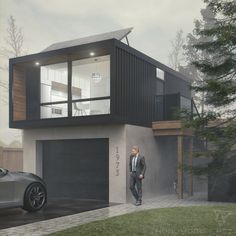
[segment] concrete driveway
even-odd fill
[[[110,206],[115,204],[110,203],[110,204],[101,201],[81,199],[69,199],[63,198],[65,199],[54,199],[49,201],[45,207],[45,208],[38,212],[33,213],[29,213],[25,211],[20,208],[5,209],[1,209],[0,214],[0,230],[3,229],[9,228],[36,222],[55,218],[64,216],[71,215],[83,212],[102,208]]]
[[[158,208],[179,207],[195,206],[220,205],[225,205],[236,204],[236,203],[209,202],[208,202],[205,195],[199,194],[195,194],[195,195],[191,197],[186,197],[183,199],[178,199],[176,195],[165,195],[157,196],[153,198],[149,199],[143,199],[143,204],[140,206],[135,206],[131,203],[115,205],[108,206],[101,209],[92,210],[76,214],[55,218],[48,220],[33,223],[10,228],[6,229],[0,230],[0,236],[38,236],[45,235],[87,223],[94,221],[100,220],[129,213],[136,212],[143,210]]]

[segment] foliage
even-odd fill
[[[203,39],[203,40],[194,43],[192,46],[197,52],[208,54],[207,58],[198,58],[192,61],[192,65],[194,65],[198,71],[204,75],[203,80],[199,83],[192,86],[192,89],[197,92],[204,92],[205,96],[204,102],[209,108],[202,113],[200,117],[194,115],[193,119],[188,119],[188,116],[185,116],[185,126],[195,128],[196,137],[208,142],[208,148],[194,153],[196,157],[211,157],[211,162],[207,167],[197,169],[200,174],[214,172],[214,174],[221,173],[226,163],[228,158],[235,158],[236,132],[236,65],[236,1],[216,0],[205,0],[207,7],[211,9],[215,16],[214,24],[209,27],[205,27],[201,24],[195,25],[195,34]]]
[[[196,30],[193,30],[193,32],[188,34],[186,38],[186,42],[183,46],[184,54],[186,62],[186,65],[181,65],[180,68],[180,72],[187,76],[187,77],[191,79],[192,84],[195,85],[201,84],[204,80],[206,76],[206,75],[197,69],[192,63],[194,61],[199,60],[203,60],[210,61],[209,54],[204,51],[197,50],[193,45],[202,42],[207,41],[205,40],[212,41],[214,37],[208,36],[210,37],[203,37],[196,34]],[[201,13],[202,19],[200,20],[195,20],[195,27],[197,28],[201,27],[202,28],[207,29],[213,26],[216,20],[215,18],[215,14],[209,6],[205,6],[207,7],[205,9],[201,9]],[[200,113],[204,112],[206,105],[205,107],[204,99],[205,95],[204,92],[205,91],[201,92],[194,91],[193,96],[197,106],[200,111]]]
[[[101,220],[82,225],[52,234],[49,235],[54,236],[65,236],[63,235],[71,236],[75,235],[78,236],[112,236],[122,236],[124,235],[128,236],[139,235],[152,236],[161,235],[175,236],[186,235],[190,236],[197,235],[235,235],[236,231],[236,227],[235,223],[236,217],[236,206],[232,204],[228,206],[205,206],[165,208],[159,209],[144,210],[139,212],[113,217],[109,219]]]

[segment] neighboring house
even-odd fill
[[[144,198],[158,194],[174,192],[173,183],[178,178],[178,189],[179,197],[183,198],[183,172],[178,168],[177,161],[182,164],[184,152],[189,145],[191,151],[192,141],[190,132],[181,130],[180,123],[175,116],[174,109],[182,107],[193,108],[188,80],[181,74],[140,52],[120,41],[126,38],[131,28],[98,35],[54,44],[39,53],[10,59],[9,69],[10,75],[10,127],[24,130],[23,139],[24,157],[23,170],[33,172],[44,178],[47,184],[49,197],[73,197],[102,200],[112,202],[125,202],[130,201],[128,158],[132,145],[138,145],[146,159],[147,167],[145,178],[143,182],[143,190]],[[190,195],[192,191],[192,176],[188,182]],[[190,138],[185,140],[187,144],[183,146],[183,137],[189,135]]]

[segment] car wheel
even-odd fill
[[[30,212],[34,212],[40,210],[45,205],[46,201],[46,191],[43,185],[39,183],[32,183],[27,189],[25,193],[24,200],[24,204],[23,209]]]

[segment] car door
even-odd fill
[[[5,170],[0,168],[0,205],[4,205],[6,204],[14,201],[14,180],[10,173],[7,171],[3,171]]]

